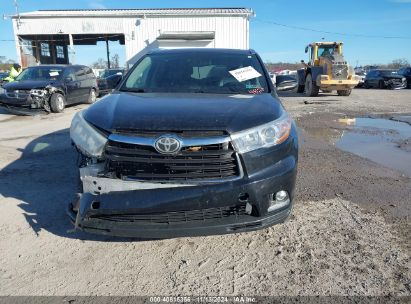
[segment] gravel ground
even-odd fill
[[[376,295],[411,296],[410,251],[411,178],[367,160],[336,149],[334,143],[343,130],[335,125],[337,118],[370,115],[402,115],[411,112],[411,90],[387,91],[357,89],[350,97],[341,97],[329,94],[313,98],[302,97],[291,93],[282,93],[283,104],[295,119],[300,129],[301,150],[295,207],[292,217],[284,224],[254,232],[231,235],[149,241],[100,237],[72,231],[64,210],[65,205],[74,197],[76,172],[74,151],[70,147],[68,128],[72,115],[86,105],[67,108],[64,114],[30,117],[17,117],[0,111],[0,295],[239,295]]]

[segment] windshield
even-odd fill
[[[158,53],[145,56],[134,68],[127,78],[120,90],[121,91],[148,92],[172,92],[195,93],[230,94],[236,93],[241,94],[256,94],[265,92],[269,92],[269,90],[261,64],[255,55],[247,54],[217,53],[194,52],[188,53],[170,53],[164,54]]]
[[[320,57],[325,57],[337,54],[338,52],[337,45],[323,45],[318,47],[318,52],[317,56]]]
[[[60,78],[63,73],[63,69],[62,68],[50,67],[29,67],[16,77],[17,82],[18,81],[29,80],[56,80]]]

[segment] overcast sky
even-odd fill
[[[312,0],[308,1],[260,0],[247,1],[239,0],[200,0],[192,1],[170,0],[135,0],[131,1],[105,0],[72,0],[68,1],[44,0],[40,1],[24,0],[18,0],[20,12],[26,12],[41,9],[80,9],[131,8],[188,7],[244,7],[251,8],[257,15],[250,22],[250,47],[256,50],[266,61],[277,62],[296,62],[305,58],[304,47],[310,42],[323,39],[333,41],[345,41],[345,54],[349,62],[353,65],[360,64],[387,63],[397,58],[404,58],[411,62],[411,0],[358,0],[328,1]],[[98,57],[105,58],[105,45],[102,43],[97,46],[76,46],[76,55],[77,63],[90,64]],[[17,59],[15,44],[11,41],[0,41],[0,56],[5,56],[12,59]],[[11,20],[0,20],[0,40],[13,39]],[[14,0],[1,0],[0,13],[8,15],[15,13]],[[116,43],[111,43],[111,54],[120,54],[120,62],[124,62],[125,53],[124,48]],[[328,34],[316,31],[334,32]],[[403,37],[395,39],[389,37]],[[346,33],[347,35],[335,34]]]

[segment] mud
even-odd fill
[[[341,137],[336,143],[336,147],[342,150],[350,152],[403,173],[411,178],[411,125],[401,122],[392,120],[377,118],[356,118],[352,120],[346,120],[350,127],[344,131]],[[344,121],[340,118],[339,122]]]

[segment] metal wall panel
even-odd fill
[[[45,18],[47,19],[39,18],[34,18],[32,19],[22,19],[18,31],[17,30],[18,35],[64,34],[80,34],[113,33],[124,33],[123,24],[123,18]]]
[[[147,48],[154,47],[154,43],[161,32],[174,31],[211,31],[215,32],[215,39],[206,47],[247,49],[249,44],[248,29],[248,15],[226,15],[222,14],[213,16],[167,15],[153,15],[138,17],[128,15],[124,16],[108,17],[89,16],[79,17],[68,16],[66,17],[42,17],[38,16],[31,18],[27,15],[21,19],[21,24],[15,28],[16,37],[20,35],[70,34],[109,34],[120,33],[125,35],[125,39],[126,59],[127,61],[139,54],[144,52]]]
[[[248,18],[240,16],[228,16],[220,17],[211,16],[209,17],[176,17],[148,18],[142,19],[136,24],[129,24],[128,31],[135,29],[136,40],[128,40],[126,35],[126,58],[128,60],[155,42],[156,38],[163,32],[172,31],[215,31],[215,40],[207,46],[218,48],[225,48],[248,49]]]

